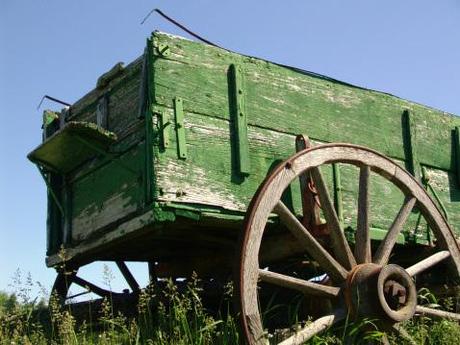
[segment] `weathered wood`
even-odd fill
[[[319,168],[315,167],[311,169],[311,174],[316,186],[323,210],[331,236],[334,253],[337,259],[346,269],[350,269],[357,264],[342,229],[327,187],[325,183]]]
[[[460,252],[452,231],[433,201],[419,183],[406,171],[389,159],[368,149],[348,144],[329,144],[315,147],[298,153],[276,168],[265,180],[254,197],[247,215],[244,236],[241,243],[240,262],[240,276],[238,289],[243,318],[243,331],[250,344],[259,343],[255,340],[263,337],[262,329],[259,309],[257,280],[261,273],[258,260],[259,252],[270,213],[274,210],[279,215],[282,222],[302,241],[308,242],[308,247],[317,249],[317,244],[310,238],[311,234],[303,226],[294,214],[280,200],[284,192],[293,181],[297,181],[300,174],[317,169],[325,165],[339,163],[369,168],[361,169],[361,195],[369,192],[367,186],[370,171],[398,189],[401,194],[411,196],[404,203],[394,223],[394,229],[401,227],[412,208],[416,203],[432,229],[438,245],[448,253],[440,252],[410,267],[406,271],[395,264],[393,269],[402,271],[405,277],[413,284],[409,276],[417,273],[448,257],[452,259],[456,273],[460,275]],[[287,343],[302,343],[316,333],[301,330],[287,340]],[[288,278],[270,276],[278,285],[287,287],[292,281]],[[318,190],[327,196],[328,190],[321,186],[323,178],[314,180]],[[324,196],[321,201],[326,219],[330,218],[334,219],[334,214],[328,218],[326,208],[330,202]],[[412,317],[412,313],[396,317],[393,312],[388,318],[399,321]],[[250,330],[246,318],[249,314],[252,318],[252,323],[258,326]],[[318,255],[317,260],[322,270],[330,273],[320,260],[325,259]],[[383,279],[379,286],[378,292],[383,294],[383,284],[386,278],[379,275],[379,280]],[[415,297],[416,285],[410,285],[411,296]],[[380,266],[372,264],[368,268],[372,272]],[[366,206],[365,198],[361,197],[360,207]],[[380,274],[387,268],[387,274],[395,274],[388,270],[388,266],[384,266]],[[399,231],[393,230],[389,237],[393,238]],[[321,318],[311,323],[322,325]],[[347,282],[354,278],[347,273]],[[386,305],[385,313],[391,313],[390,309]],[[332,264],[327,259],[325,265]],[[385,253],[378,257],[387,257]],[[321,254],[322,247],[317,251]],[[318,326],[318,331],[324,329]],[[379,293],[379,300],[383,298]],[[299,334],[305,334],[299,338]]]
[[[358,220],[356,233],[355,254],[356,261],[358,264],[371,262],[371,245],[370,240],[369,217],[369,187],[370,169],[368,166],[360,167],[359,189],[358,210]]]
[[[72,279],[72,283],[74,283],[78,285],[83,288],[88,289],[92,292],[102,297],[110,298],[111,294],[116,294],[112,292],[99,287],[96,285],[82,278],[77,276],[73,276]]]
[[[459,141],[453,142],[452,131],[460,125],[460,120],[447,114],[385,94],[356,87],[330,79],[160,33],[153,33],[144,56],[123,69],[119,68],[102,77],[98,87],[60,116],[61,124],[75,120],[102,125],[119,137],[108,149],[77,163],[76,154],[64,156],[73,163],[63,176],[51,176],[53,194],[63,212],[50,208],[49,215],[55,234],[48,264],[56,265],[65,261],[75,267],[98,259],[159,261],[159,265],[182,274],[196,268],[213,276],[230,269],[229,260],[245,212],[254,194],[258,191],[247,218],[248,234],[244,235],[240,265],[240,289],[243,324],[253,343],[265,341],[257,297],[257,279],[310,293],[343,299],[336,288],[317,284],[272,272],[260,270],[260,264],[275,262],[309,253],[333,281],[342,283],[356,263],[347,241],[349,233],[356,229],[355,255],[359,264],[371,261],[370,242],[373,228],[389,230],[374,259],[379,265],[387,263],[398,236],[416,241],[435,241],[441,251],[408,268],[409,274],[415,275],[449,257],[460,274],[460,254],[453,231],[437,207],[445,210],[454,226],[460,225],[459,200],[458,171],[454,153]],[[322,225],[313,191],[307,203],[304,194],[309,173],[315,182],[332,242],[333,256],[326,249],[329,238],[314,239],[308,225]],[[300,153],[276,168],[277,164],[294,153],[294,138],[299,133],[307,133],[315,143],[350,142],[370,147],[396,159],[396,163],[370,150],[344,144],[323,146]],[[335,314],[315,321],[287,342],[301,342],[334,321]],[[421,163],[426,168],[430,192],[436,198],[435,203],[417,182],[399,166],[409,166],[415,176]],[[123,263],[118,263],[131,288],[138,291],[139,287]],[[75,277],[74,283],[105,293],[81,278]],[[273,208],[289,231],[279,226]],[[62,244],[68,246],[63,253],[55,254]],[[299,218],[302,214],[310,219],[302,225]],[[277,251],[275,240],[286,245]],[[239,71],[232,82],[231,68]],[[339,187],[338,170],[335,164],[341,164]],[[209,260],[216,248],[220,254]],[[405,196],[410,196],[398,209]]]
[[[107,120],[108,130],[115,132],[117,135],[122,136],[124,131],[128,128],[131,123],[138,121],[139,93],[142,75],[143,55],[119,71],[102,86],[93,90],[76,102],[70,108],[70,116],[67,121],[87,121],[97,124],[97,108],[100,97],[106,97],[108,102],[107,107],[107,112],[108,116]]]
[[[300,330],[293,335],[287,339],[277,345],[299,345],[304,344],[307,340],[323,331],[334,324],[344,319],[346,315],[345,311],[341,310],[337,310],[332,314],[324,316],[308,324]]]
[[[80,120],[97,123],[97,106],[102,97],[107,100],[108,112],[107,128],[118,135],[119,141],[110,148],[116,157],[102,157],[83,164],[66,176],[70,184],[71,207],[70,232],[73,245],[116,226],[152,203],[159,202],[192,205],[198,210],[210,206],[232,212],[245,210],[257,188],[266,175],[277,163],[293,153],[294,136],[300,132],[306,133],[317,142],[340,141],[359,143],[375,148],[395,158],[406,159],[403,136],[404,124],[401,117],[404,109],[410,111],[415,136],[413,145],[420,163],[430,166],[429,174],[433,174],[433,186],[450,216],[453,226],[460,229],[460,215],[456,211],[460,197],[458,186],[452,182],[455,176],[451,152],[452,129],[460,124],[460,120],[440,112],[387,95],[354,87],[325,78],[303,73],[260,60],[250,58],[161,33],[155,33],[150,41],[169,47],[170,54],[166,57],[153,48],[138,59],[107,80],[103,87],[94,90],[71,106],[68,121]],[[247,115],[247,159],[251,166],[251,177],[243,179],[239,172],[236,142],[232,136],[231,96],[229,89],[229,69],[230,65],[241,66],[241,76],[244,80],[244,108]],[[170,147],[163,148],[159,139],[164,130],[156,111],[172,121],[174,117],[174,98],[184,99],[184,127],[188,160],[184,163],[177,160],[177,137],[170,132]],[[393,205],[399,203],[400,196],[377,180],[370,183],[370,198],[378,205],[372,217],[372,226],[384,230],[390,226]],[[340,191],[344,214],[338,217],[343,228],[356,228],[356,181],[352,178],[355,173],[346,166],[341,168],[342,186]],[[119,178],[121,168],[110,163],[120,154],[136,150],[139,143],[145,152],[138,152],[139,163],[124,162],[139,169],[139,176]],[[418,224],[415,216],[408,219],[407,232],[419,228],[417,240],[427,241],[426,223]],[[303,206],[296,186],[289,191],[292,200],[289,205],[297,216]],[[326,182],[332,193],[330,178],[332,171],[323,171]],[[119,186],[109,186],[109,181],[119,181]],[[338,199],[338,191],[329,197]],[[60,239],[53,252],[62,244]],[[380,202],[381,198],[388,198],[388,202]],[[318,211],[314,216],[319,224]],[[149,116],[140,113],[143,108]],[[97,189],[91,198],[89,192]]]
[[[144,187],[142,180],[144,164],[144,151],[142,145],[137,145],[132,149],[119,157],[112,160],[107,164],[101,167],[90,174],[74,182],[72,186],[72,239],[77,242],[90,238],[96,232],[104,227],[129,215],[143,208]]]
[[[292,233],[298,240],[304,243],[306,251],[328,272],[335,281],[340,283],[346,279],[347,275],[347,270],[329,254],[300,222],[280,200],[274,210],[280,217],[282,222]]]
[[[390,156],[401,159],[405,158],[402,140],[402,125],[401,118],[403,110],[408,109],[413,113],[417,134],[417,151],[420,163],[445,169],[451,169],[451,131],[460,121],[454,117],[442,112],[378,92],[354,87],[312,75],[299,73],[291,69],[267,62],[231,53],[210,46],[206,46],[168,35],[158,34],[157,39],[170,47],[170,56],[166,59],[158,59],[155,67],[158,72],[156,96],[159,103],[168,105],[167,94],[177,94],[190,99],[188,111],[229,118],[226,82],[228,65],[237,62],[244,65],[248,94],[246,106],[252,115],[248,123],[265,126],[269,123],[281,131],[292,133],[308,133],[310,137],[331,142],[352,142],[374,148]],[[191,93],[199,88],[201,93]]]
[[[245,104],[245,90],[243,76],[243,72],[240,65],[231,64],[229,70],[229,79],[230,83],[229,88],[229,93],[231,97],[229,104],[231,111],[231,122],[233,122],[234,132],[233,141],[234,139],[237,152],[238,170],[241,175],[246,176],[250,174],[250,163],[249,148],[247,130],[247,114]]]
[[[453,320],[460,321],[460,314],[458,313],[449,312],[441,310],[426,307],[422,306],[417,306],[416,309],[416,313],[425,316],[450,319]]]
[[[417,141],[416,136],[416,125],[413,114],[408,110],[403,111],[403,143],[404,143],[407,166],[408,171],[418,180],[420,180],[421,174],[420,169],[421,171],[416,145]]]
[[[374,257],[373,262],[382,265],[387,263],[390,255],[396,242],[398,235],[401,231],[416,202],[416,197],[412,197],[405,200],[402,206],[391,227],[387,233],[384,239],[380,244]]]
[[[120,270],[123,276],[134,293],[139,293],[140,289],[139,285],[127,266],[124,261],[116,261],[116,264]]]
[[[150,210],[143,214],[133,218],[121,224],[110,232],[100,236],[95,240],[83,242],[76,246],[67,248],[61,253],[47,256],[46,263],[49,266],[55,266],[63,262],[76,261],[84,263],[91,262],[93,253],[105,247],[113,245],[122,242],[131,235],[136,233],[140,233],[144,226],[154,221],[154,211]]]
[[[319,208],[316,202],[316,197],[308,185],[312,183],[311,174],[308,172],[299,176],[300,189],[302,206],[302,213],[303,217],[302,222],[306,227],[312,229],[321,224]],[[295,142],[296,144],[296,152],[298,152],[311,147],[312,145],[307,135],[298,135]]]
[[[451,169],[451,156],[443,153],[451,151],[451,125],[459,121],[442,113],[380,93],[351,87],[300,73],[265,62],[246,58],[210,47],[206,47],[174,37],[158,34],[157,40],[169,46],[171,54],[167,58],[159,57],[155,60],[156,81],[155,86],[156,105],[171,110],[170,95],[179,95],[184,98],[186,115],[190,120],[190,127],[196,127],[193,117],[203,116],[201,123],[211,122],[218,123],[217,119],[223,120],[221,127],[226,129],[220,138],[230,138],[228,131],[230,116],[228,89],[228,66],[236,63],[244,67],[246,96],[246,107],[248,114],[248,136],[251,166],[261,167],[254,171],[266,173],[275,160],[289,156],[293,150],[277,150],[273,152],[271,162],[260,159],[259,148],[253,146],[257,137],[251,136],[251,127],[256,133],[261,128],[282,133],[288,138],[300,132],[307,133],[310,137],[324,141],[352,142],[369,146],[400,160],[403,165],[406,158],[403,139],[403,110],[408,109],[416,126],[416,147],[420,163]],[[399,197],[376,181],[371,184],[372,196],[377,195],[376,203],[380,209],[373,216],[373,226],[385,230],[391,225],[393,204],[399,203]],[[344,227],[355,227],[356,218],[347,214],[355,210],[353,187],[345,178],[349,173],[344,170],[342,181],[344,220]],[[264,179],[256,175],[242,182],[232,173],[232,181],[239,183],[239,188],[232,189],[232,197],[241,200],[240,205],[248,205],[248,196],[254,194],[253,183],[257,185]],[[205,167],[207,186],[226,179],[225,174],[211,174],[210,171],[222,171],[220,167],[227,164],[228,157],[235,159],[235,151],[214,153],[216,170]],[[191,171],[195,176],[203,167],[198,161],[197,166],[175,167],[185,176]],[[432,145],[425,140],[427,135],[442,153],[436,153]],[[189,152],[196,146],[204,147],[206,143],[196,142],[189,146]],[[438,122],[437,118],[443,119],[430,132],[428,124]],[[392,202],[379,202],[382,195],[391,198]],[[410,218],[409,223],[414,226],[418,220]],[[178,202],[186,202],[187,198],[180,197]],[[434,163],[440,159],[444,160],[442,164]],[[236,170],[236,162],[229,166]],[[228,208],[228,203],[222,203],[223,207]],[[194,177],[188,183],[193,186]],[[165,161],[170,159],[166,152]],[[208,151],[202,155],[210,156]]]
[[[340,292],[340,288],[323,285],[292,277],[274,272],[269,271],[260,269],[259,272],[259,277],[261,281],[296,290],[309,295],[331,298],[334,298],[338,296]]]
[[[430,268],[451,256],[451,253],[447,250],[445,250],[434,254],[427,258],[405,269],[410,276],[415,276],[420,273]]]

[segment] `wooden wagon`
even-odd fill
[[[394,330],[399,323],[419,314],[460,319],[460,314],[419,306],[416,293],[422,286],[450,296],[458,284],[460,253],[456,239],[460,225],[460,159],[459,118],[394,96],[350,85],[333,79],[155,31],[149,39],[143,55],[127,66],[119,64],[98,79],[96,88],[62,112],[44,111],[43,143],[27,156],[37,165],[48,186],[47,265],[59,269],[54,289],[65,300],[70,284],[83,285],[102,297],[111,293],[77,275],[78,268],[99,260],[115,260],[135,295],[140,289],[124,262],[129,261],[148,261],[152,277],[189,277],[193,271],[205,279],[228,280],[236,263],[235,280],[244,337],[250,344],[265,343],[274,326],[261,320],[264,292],[274,288],[302,293],[298,311],[312,320],[290,335],[282,344],[298,344],[349,315],[382,319],[383,324]]]

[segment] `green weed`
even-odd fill
[[[201,297],[202,289],[200,282],[194,275],[182,290],[171,280],[161,288],[155,284],[150,285],[141,291],[138,302],[135,317],[128,317],[114,310],[111,299],[105,299],[100,306],[97,320],[77,321],[68,306],[61,307],[56,296],[52,296],[48,304],[43,301],[46,293],[44,289],[40,298],[30,296],[31,288],[35,284],[29,276],[22,277],[19,271],[13,281],[16,294],[0,293],[0,345],[27,344],[42,345],[48,344],[57,345],[113,345],[117,344],[136,345],[142,344],[151,345],[169,344],[180,345],[206,345],[211,344],[224,345],[239,344],[241,339],[237,323],[233,315],[227,312],[212,316],[203,305]],[[348,317],[346,321],[312,338],[307,344],[322,345],[331,344],[379,344],[387,337],[372,320],[351,321]],[[447,320],[433,320],[424,316],[407,322],[403,326],[416,342],[423,345],[440,344],[458,344],[460,337],[460,327],[457,323]],[[452,301],[438,301],[428,290],[420,292],[420,302],[432,306],[452,307]],[[226,311],[231,301],[232,287],[228,285],[226,297],[221,306]],[[390,344],[406,344],[405,340],[389,335]],[[293,316],[297,314],[298,304],[291,306]],[[280,335],[294,331],[290,330],[280,330]],[[271,340],[275,341],[278,334],[271,334]],[[272,309],[284,307],[271,305]],[[89,309],[88,316],[92,315],[93,310]],[[110,278],[110,273],[106,271],[106,276]],[[291,321],[297,322],[294,316]],[[304,324],[298,323],[299,328]]]

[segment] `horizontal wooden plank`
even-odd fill
[[[125,154],[71,184],[72,206],[72,219],[71,226],[72,240],[76,242],[82,241],[94,235],[94,233],[106,226],[144,207],[143,202],[144,191],[143,178],[144,156],[144,144],[140,143]]]
[[[188,112],[184,116],[188,156],[186,160],[178,160],[175,140],[171,140],[171,144],[165,151],[157,152],[154,164],[156,175],[157,201],[175,204],[192,205],[198,214],[209,206],[221,208],[228,211],[239,211],[244,214],[255,192],[271,169],[295,152],[295,137],[291,135],[253,126],[248,127],[249,148],[251,165],[255,167],[250,176],[242,179],[238,172],[236,158],[236,148],[231,146],[231,124],[222,118],[216,118]],[[390,228],[392,222],[404,200],[404,194],[382,177],[371,172],[369,187],[370,212],[369,223],[372,228],[386,230]],[[344,164],[339,164],[343,210],[343,224],[345,228],[356,229],[357,219],[359,168]],[[403,228],[403,233],[424,239],[428,236],[426,223],[417,212],[413,212]],[[300,216],[301,209],[300,186],[296,180],[285,194],[283,201]],[[333,181],[332,166],[321,169],[329,189],[333,191]],[[459,219],[453,218],[453,226],[460,225]],[[451,184],[448,190],[457,191],[456,187]],[[161,110],[172,115],[172,109]],[[445,173],[436,170],[441,177]],[[446,180],[437,182],[445,185]],[[449,208],[455,207],[455,204],[449,204]],[[401,165],[405,164],[401,161],[397,161]],[[313,140],[314,145],[320,144]]]
[[[186,111],[229,119],[228,78],[228,70],[231,63],[239,63],[245,72],[246,107],[248,123],[256,126],[265,127],[292,134],[304,133],[313,138],[328,142],[348,142],[373,148],[389,156],[400,159],[405,159],[403,140],[402,115],[405,110],[410,110],[417,125],[415,129],[417,154],[421,163],[447,170],[453,168],[452,153],[451,132],[460,122],[457,118],[433,109],[386,94],[349,86],[326,79],[300,73],[262,60],[246,57],[217,48],[164,34],[156,33],[156,39],[169,47],[170,54],[165,58],[157,58],[154,65],[155,73],[155,101],[159,104],[171,107],[173,97],[183,97]]]
[[[248,129],[249,147],[251,166],[254,170],[249,178],[244,178],[239,174],[236,147],[231,145],[231,131],[229,121],[219,118],[214,118],[186,112],[184,119],[187,150],[187,159],[181,161],[177,157],[177,144],[175,138],[165,151],[158,154],[154,163],[156,178],[155,184],[158,192],[158,201],[167,202],[195,203],[220,207],[230,210],[245,211],[247,206],[255,191],[270,169],[290,155],[295,153],[294,136],[250,126]],[[172,116],[172,109],[162,110]]]
[[[97,239],[84,242],[80,244],[75,244],[71,247],[66,249],[64,253],[55,254],[47,257],[46,261],[47,267],[55,266],[63,262],[68,262],[71,260],[80,260],[85,263],[92,261],[91,253],[100,250],[105,247],[113,247],[113,245],[122,243],[123,239],[133,235],[133,234],[137,233],[148,224],[154,223],[154,214],[153,210],[150,210],[121,224],[111,231],[98,237]]]
[[[74,121],[84,121],[96,123],[96,110],[99,98],[107,94],[108,96],[108,130],[115,132],[118,136],[123,136],[123,132],[131,126],[134,122],[138,121],[139,109],[139,98],[141,94],[141,75],[143,58],[140,57],[127,66],[103,88],[95,88],[72,105],[70,109],[71,114],[70,119]]]

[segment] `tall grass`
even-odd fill
[[[86,345],[143,344],[153,345],[158,344],[183,345],[187,344],[200,345],[214,344],[221,345],[240,344],[241,338],[235,318],[230,313],[212,314],[204,307],[200,297],[202,292],[199,280],[195,278],[191,279],[185,287],[179,290],[177,285],[170,281],[161,289],[156,285],[151,285],[141,291],[135,317],[127,317],[115,311],[110,300],[104,300],[98,312],[97,321],[88,317],[86,321],[77,322],[69,306],[60,306],[56,297],[51,298],[49,305],[44,302],[44,295],[40,298],[30,298],[32,280],[28,276],[23,285],[16,283],[16,294],[0,293],[0,345],[27,344],[42,345],[46,344],[67,345],[82,344]],[[354,323],[348,320],[312,339],[307,343],[316,345],[331,344],[359,344],[380,343],[386,335],[378,329],[373,320],[362,320]],[[436,321],[423,317],[409,321],[404,326],[418,344],[460,344],[460,327],[457,323],[447,320]],[[437,305],[438,301],[428,291],[421,295],[431,305]],[[390,335],[389,340],[391,344],[405,345],[405,340]],[[224,303],[230,304],[231,297],[228,293],[224,299]],[[276,341],[276,336],[272,335],[272,342]],[[92,314],[89,309],[88,316]]]

